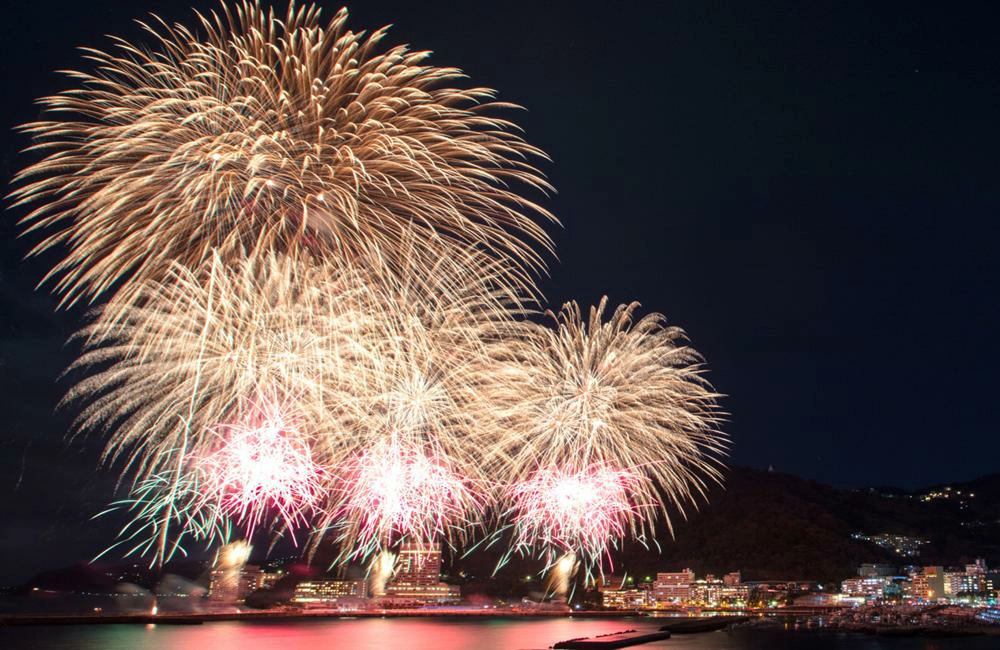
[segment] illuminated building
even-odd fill
[[[870,577],[865,577],[851,578],[843,581],[841,585],[841,592],[846,595],[854,597],[863,597],[869,600],[881,600],[886,593],[886,589],[888,585],[892,584],[892,579],[888,577],[881,577],[874,576]]]
[[[942,574],[943,589],[942,594],[953,600],[959,596],[977,598],[991,595],[993,582],[987,579],[987,566],[984,559],[978,558],[973,563],[965,565],[964,571],[949,571]]]
[[[399,551],[394,578],[385,588],[386,594],[385,600],[403,603],[428,604],[450,604],[459,602],[461,598],[460,587],[443,583],[440,579],[441,561],[441,552],[437,546],[415,543],[404,543]]]
[[[964,591],[963,584],[967,575],[963,572],[945,572],[943,575],[943,594],[947,597],[953,597]]]
[[[342,599],[348,598],[363,599],[367,597],[367,584],[365,580],[313,580],[300,582],[296,587],[292,602],[309,606],[333,605]]]
[[[652,604],[649,600],[650,590],[646,589],[630,588],[623,588],[621,589],[605,589],[601,591],[601,600],[603,607],[610,609],[621,610],[627,610],[642,609],[648,607]]]
[[[691,595],[691,585],[695,579],[694,573],[689,568],[681,572],[671,573],[657,573],[653,588],[655,599],[657,606],[672,604],[677,604],[687,601]]]
[[[263,574],[259,566],[253,565],[245,565],[238,568],[218,566],[211,570],[208,599],[215,604],[233,605],[242,603],[247,596],[261,587]]]
[[[925,566],[922,571],[927,583],[927,600],[933,602],[945,596],[944,569],[940,566]]]
[[[634,578],[622,575],[604,575],[595,579],[596,590],[600,593],[602,606],[608,609],[623,610],[643,609],[653,605],[652,594],[648,584],[638,589],[634,584]]]
[[[988,569],[984,558],[978,558],[971,564],[967,564],[965,568],[965,575],[962,581],[961,592],[974,595],[989,594],[993,591],[992,585],[992,581],[987,579]]]
[[[604,608],[630,610],[648,608],[663,608],[675,606],[747,607],[750,601],[751,589],[749,583],[743,583],[740,572],[732,572],[724,575],[721,579],[711,575],[699,580],[689,568],[679,572],[658,572],[654,582],[636,587],[632,579],[619,576],[606,576],[595,581]]]
[[[971,564],[966,564],[965,571],[967,575],[984,575],[987,573],[988,569],[984,558],[978,558]]]
[[[285,577],[286,572],[282,570],[276,570],[278,571],[263,572],[260,577],[260,589],[271,589],[281,578]]]
[[[724,579],[719,579],[712,575],[708,575],[704,579],[696,580],[692,583],[688,603],[709,606],[745,606],[749,599],[749,586],[741,584],[739,571],[725,575]]]
[[[440,582],[441,560],[441,551],[436,545],[431,545],[415,543],[404,543],[401,548],[397,559],[395,571],[396,579],[414,585],[433,585]]]
[[[933,593],[930,587],[927,576],[922,569],[918,569],[915,573],[911,574],[910,587],[909,585],[908,594],[913,600],[920,601],[931,601]]]
[[[396,602],[410,602],[418,604],[454,604],[461,601],[461,590],[459,586],[442,583],[431,585],[414,585],[403,582],[395,582],[387,587],[387,599]]]
[[[612,575],[608,574],[594,579],[594,586],[596,586],[597,591],[602,593],[606,591],[619,590],[629,588],[634,582],[633,578],[622,575]]]
[[[857,575],[863,578],[886,577],[893,576],[896,572],[896,567],[892,565],[882,564],[876,564],[866,563],[860,565],[857,572]]]

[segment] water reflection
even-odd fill
[[[610,633],[625,629],[654,630],[661,622],[644,619],[445,619],[410,619],[344,619],[298,622],[223,622],[192,626],[157,625],[153,626],[113,625],[0,628],[0,648],[15,650],[77,649],[82,650],[175,650],[192,648],[250,650],[381,650],[399,648],[406,650],[534,650],[547,648],[559,640]],[[720,632],[675,637],[669,640],[642,645],[641,648],[668,648],[680,650],[875,650],[886,648],[886,641],[872,637],[830,633],[741,630],[731,634]],[[997,637],[948,639],[892,639],[891,650],[985,650],[996,647]]]

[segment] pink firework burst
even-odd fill
[[[216,432],[221,440],[219,448],[196,463],[204,479],[204,499],[216,502],[221,511],[246,527],[249,535],[273,511],[282,519],[290,532],[298,525],[306,523],[310,512],[317,507],[323,495],[326,472],[313,461],[308,437],[299,431],[294,421],[285,417],[278,406],[265,402],[255,408],[250,418],[243,423],[219,425]]]
[[[452,470],[443,458],[426,452],[418,446],[409,445],[393,439],[385,441],[358,455],[347,464],[342,485],[343,497],[342,512],[346,519],[358,527],[354,555],[365,555],[391,545],[394,541],[405,537],[418,541],[429,541],[439,538],[450,538],[455,532],[464,530],[474,513],[481,512],[483,500],[469,481]]]
[[[524,551],[534,548],[580,553],[589,562],[596,562],[606,553],[611,542],[623,539],[635,528],[634,523],[642,515],[643,507],[635,502],[644,479],[636,473],[618,469],[606,463],[596,463],[578,471],[554,467],[539,469],[527,479],[513,485],[508,491],[514,517],[514,547]]]

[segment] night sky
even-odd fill
[[[488,85],[529,110],[514,117],[554,160],[544,168],[560,192],[545,203],[564,221],[545,292],[553,308],[572,298],[589,304],[607,293],[616,303],[635,299],[688,331],[731,415],[732,463],[789,472],[843,487],[892,484],[911,488],[997,472],[1000,438],[996,433],[1000,262],[994,256],[1000,200],[1000,42],[996,37],[997,12],[989,3],[790,2],[776,3],[401,2],[363,0],[351,6],[354,29],[394,24],[388,40],[434,50],[433,64],[463,67],[476,85]],[[82,311],[56,313],[51,297],[33,289],[50,261],[21,263],[32,240],[15,240],[17,212],[8,211],[0,229],[0,585],[91,556],[112,540],[115,522],[88,522],[114,494],[116,470],[95,470],[102,441],[66,439],[71,413],[53,411],[66,386],[57,379],[74,354],[64,341],[80,322]],[[107,46],[104,34],[139,35],[131,20],[147,11],[190,23],[192,0],[49,2],[12,3],[4,12],[0,179],[4,183],[30,159],[17,153],[29,142],[10,128],[38,116],[32,100],[68,86],[55,69],[84,66],[75,46]],[[340,4],[324,3],[329,16]]]

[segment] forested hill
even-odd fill
[[[969,483],[939,486],[913,492],[892,488],[855,490],[839,489],[789,475],[738,467],[727,470],[724,487],[713,487],[698,511],[690,510],[687,520],[674,516],[674,539],[662,526],[658,531],[660,551],[629,543],[616,557],[616,574],[623,569],[638,577],[668,570],[693,569],[699,576],[742,569],[744,580],[773,579],[812,579],[836,582],[856,573],[858,563],[881,562],[892,564],[955,565],[983,555],[992,566],[1000,563],[1000,474],[985,477]],[[927,541],[917,557],[908,558],[873,543],[852,539],[853,532],[871,535],[890,533],[919,537]],[[488,576],[495,555],[478,552],[459,562],[456,568]],[[515,561],[509,571],[516,575],[529,573],[535,567],[529,562]]]
[[[667,534],[660,534],[661,553],[625,550],[626,564],[634,564],[634,572],[652,571],[657,566],[694,569],[698,574],[741,569],[745,579],[811,578],[836,581],[854,573],[860,562],[883,562],[893,564],[958,564],[977,556],[984,556],[994,564],[1000,563],[1000,475],[985,477],[969,483],[938,486],[914,492],[886,488],[861,490],[838,489],[789,475],[735,467],[728,471],[724,487],[713,489],[699,512],[690,512],[687,521],[675,521],[675,540]],[[872,535],[890,533],[919,537],[927,541],[916,558],[907,558],[876,544],[851,538],[853,533]]]

